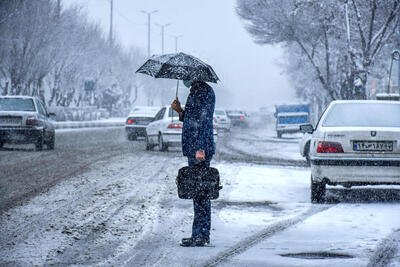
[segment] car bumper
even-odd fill
[[[218,123],[217,128],[219,130],[229,130],[231,125],[230,123]]]
[[[133,135],[133,134],[137,136],[144,137],[146,136],[146,126],[125,126],[125,128],[127,135]]]
[[[182,141],[182,135],[180,131],[180,133],[172,132],[164,132],[163,135],[163,141],[169,145],[175,146],[174,145],[178,146],[181,145]]]
[[[400,158],[382,159],[327,159],[315,158],[311,160],[311,171],[314,180],[319,181],[325,180],[330,184],[400,184]]]
[[[0,142],[11,143],[24,144],[29,143],[35,143],[41,134],[42,136],[43,130],[42,126],[37,128],[0,128]]]

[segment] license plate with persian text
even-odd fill
[[[382,152],[393,151],[393,141],[354,141],[353,144],[353,150],[356,151],[375,151]]]

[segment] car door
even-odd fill
[[[160,120],[163,118],[166,108],[164,107],[157,113],[154,119],[147,127],[146,131],[149,139],[152,143],[157,142],[158,131],[160,123]]]
[[[36,98],[35,102],[37,107],[38,113],[38,117],[39,125],[43,127],[46,132],[47,125],[46,124],[47,116],[46,112],[44,108],[38,100]]]

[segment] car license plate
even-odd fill
[[[353,150],[356,151],[373,151],[382,152],[393,151],[393,141],[354,141],[353,144]]]
[[[21,123],[21,119],[19,118],[11,118],[8,117],[4,118],[0,118],[0,125],[20,125]]]

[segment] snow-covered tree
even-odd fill
[[[341,98],[352,98],[363,99],[367,98],[366,87],[369,75],[376,71],[375,63],[388,56],[382,54],[382,50],[392,42],[392,37],[399,25],[400,0],[387,0],[284,0],[280,1],[272,0],[237,0],[237,11],[240,17],[244,20],[245,26],[256,42],[260,44],[283,44],[289,59],[288,74],[292,76],[300,95],[306,97],[312,94],[318,97],[325,96],[329,100]],[[301,80],[304,88],[299,84]]]

